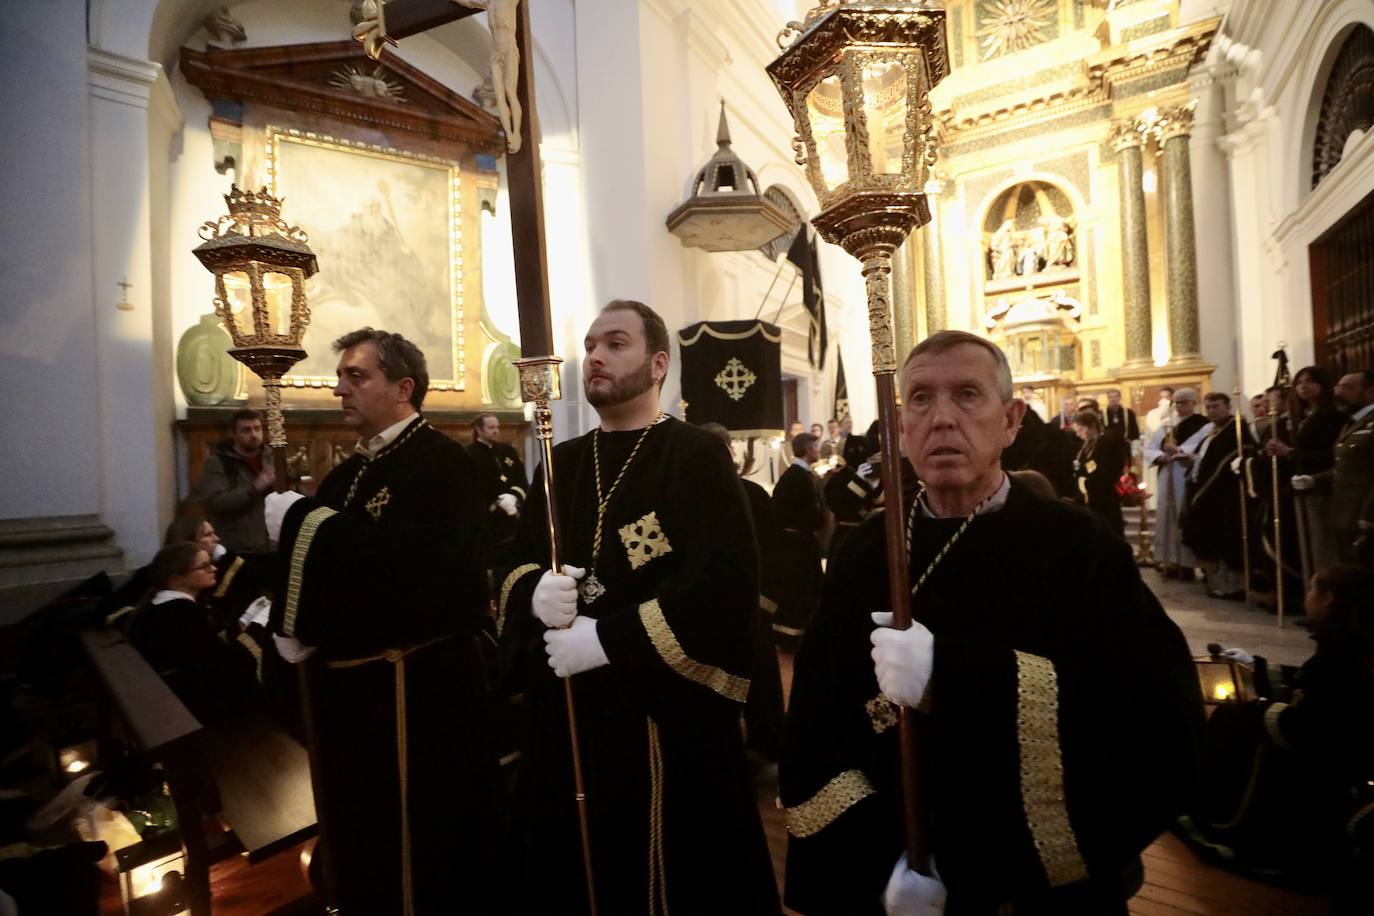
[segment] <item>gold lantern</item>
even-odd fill
[[[234,185],[225,197],[229,213],[202,225],[198,233],[204,241],[193,252],[215,279],[215,313],[223,322],[235,346],[228,352],[264,381],[269,446],[280,456],[287,445],[281,408],[281,378],[307,354],[301,345],[310,314],[303,283],[318,270],[316,259],[301,228],[289,226],[281,217],[281,200],[264,188],[259,191],[243,190]]]
[[[862,263],[868,289],[875,372],[892,372],[896,369],[888,298],[891,255],[912,230],[930,221],[925,187],[935,155],[929,90],[948,74],[944,11],[919,2],[846,0],[823,0],[801,23],[791,22],[778,37],[785,51],[766,68],[793,116],[797,133],[792,145],[822,206],[813,223],[824,240],[839,245]]]

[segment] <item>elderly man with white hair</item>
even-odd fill
[[[1209,429],[1207,418],[1197,412],[1197,394],[1193,388],[1180,388],[1173,394],[1174,418],[1169,418],[1151,435],[1144,448],[1145,465],[1157,471],[1155,490],[1156,514],[1154,537],[1154,558],[1165,578],[1190,578],[1197,562],[1191,551],[1182,543],[1181,513],[1186,504],[1185,491],[1187,474]]]
[[[849,536],[829,573],[823,604],[798,654],[780,779],[789,833],[785,903],[804,914],[985,913],[1123,914],[1142,876],[1139,854],[1186,807],[1202,724],[1201,691],[1185,640],[1141,580],[1129,549],[1086,510],[1043,498],[1003,472],[999,457],[1017,434],[1025,406],[1013,397],[1007,358],[993,343],[966,332],[944,331],[927,338],[908,356],[900,377],[902,446],[924,485],[903,511],[915,622],[908,630],[894,630],[888,607],[885,528],[876,514]],[[924,791],[917,800],[933,860],[908,864],[904,853],[897,706],[917,710]]]

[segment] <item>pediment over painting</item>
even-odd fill
[[[387,51],[377,62],[368,58],[357,41],[345,41],[240,49],[198,51],[187,47],[181,50],[181,70],[188,81],[212,101],[251,102],[342,118],[384,129],[406,131],[433,139],[463,142],[481,151],[498,155],[503,149],[503,134],[496,118],[474,103]]]

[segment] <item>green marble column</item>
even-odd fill
[[[927,183],[926,191],[930,199],[930,222],[920,230],[923,250],[924,288],[927,330],[929,334],[946,329],[948,323],[947,318],[946,292],[941,234],[940,203],[939,196],[943,188],[941,180],[933,179]]]
[[[903,362],[906,356],[915,344],[915,292],[913,282],[913,269],[914,244],[910,238],[894,252],[892,263],[891,286],[895,349],[899,363]]]
[[[1200,344],[1197,264],[1189,144],[1195,101],[1187,104],[1161,110],[1157,132],[1163,151],[1163,180],[1167,265],[1168,321],[1170,345],[1170,363],[1195,361],[1200,358]]]
[[[1121,248],[1127,369],[1153,365],[1151,302],[1145,203],[1142,180],[1143,174],[1143,137],[1133,122],[1118,122],[1114,130],[1112,141],[1117,154],[1119,169]]]

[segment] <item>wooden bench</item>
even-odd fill
[[[179,833],[185,855],[188,904],[193,916],[211,913],[209,866],[232,855],[241,854],[251,863],[258,863],[315,835],[317,828],[307,751],[262,714],[252,714],[203,727],[125,636],[105,627],[80,632],[81,645],[102,684],[108,714],[101,718],[108,724],[116,714],[134,748],[163,767],[178,819]],[[205,813],[218,814],[229,832],[206,839]],[[216,797],[208,807],[219,809],[205,812],[207,787],[213,785]],[[114,750],[108,735],[102,737],[102,757]]]

